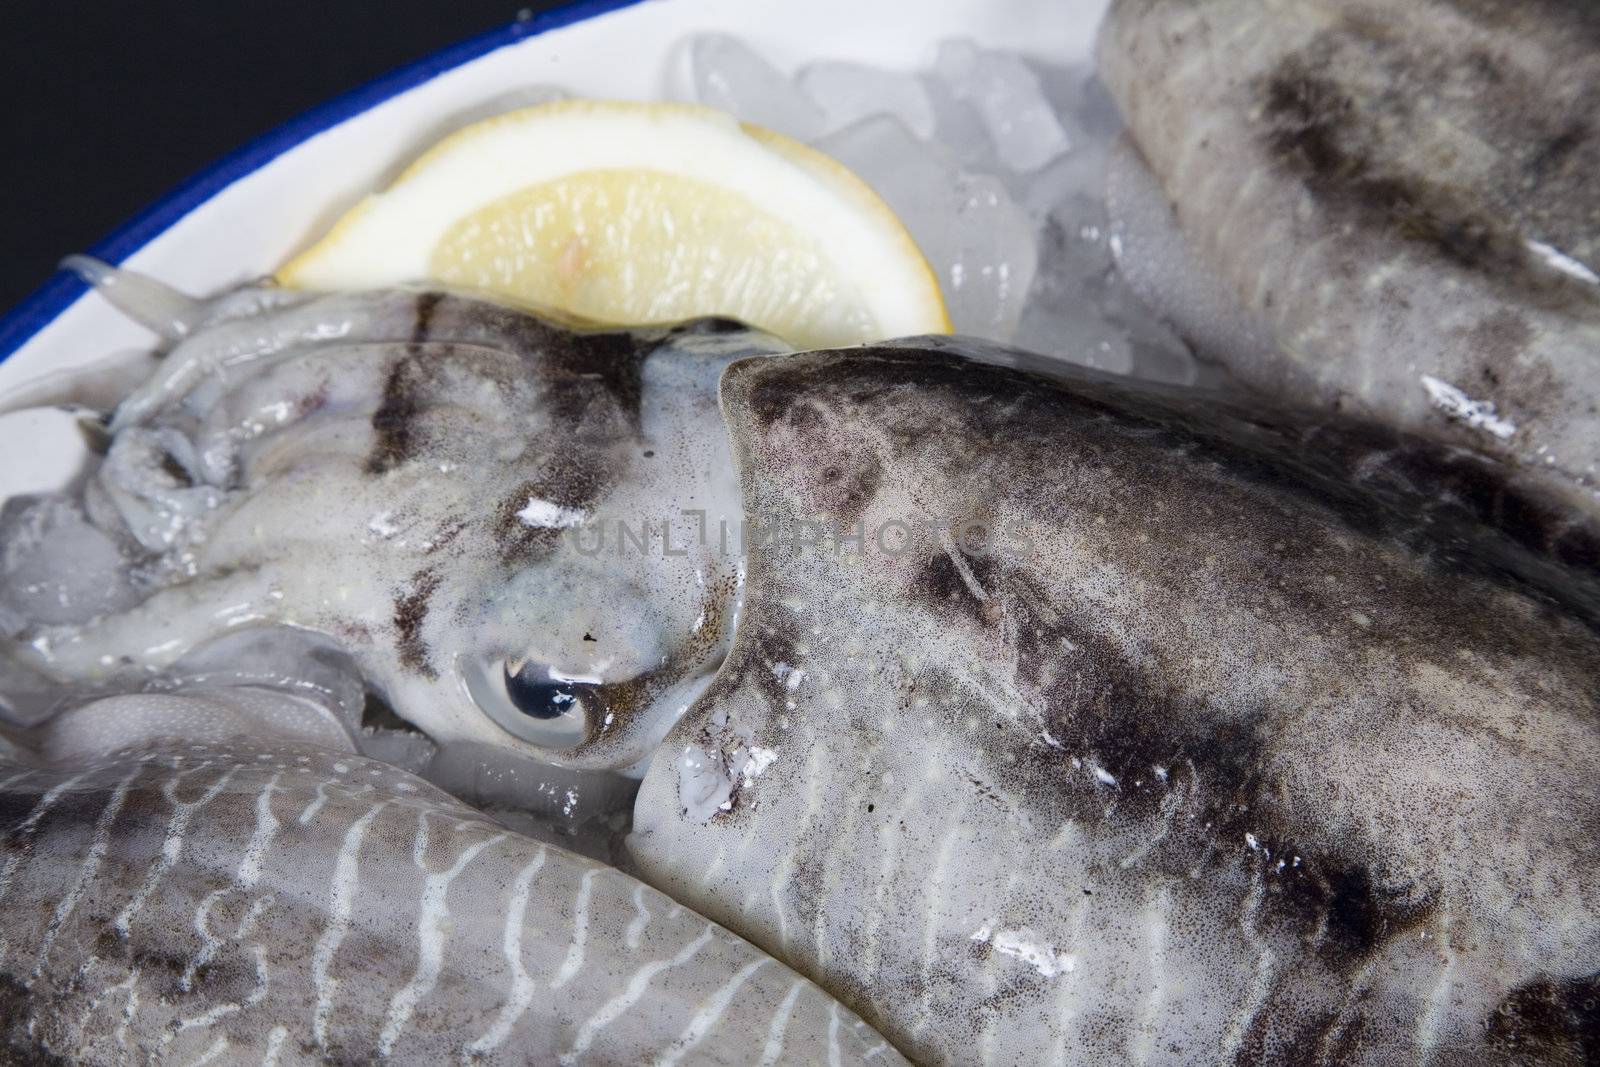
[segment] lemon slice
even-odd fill
[[[280,270],[278,280],[293,287],[324,289],[368,288],[425,280],[486,291],[523,305],[551,308],[607,324],[652,324],[714,314],[738,318],[802,347],[836,346],[911,334],[949,332],[950,324],[934,274],[901,222],[870,187],[833,159],[771,131],[740,124],[723,112],[691,105],[565,100],[511,112],[462,128],[427,151],[386,190],[368,197],[340,220],[327,235]]]

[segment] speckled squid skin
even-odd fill
[[[168,742],[65,766],[0,766],[0,1058],[12,1063],[371,1063],[599,1064],[904,1063],[877,1034],[819,989],[752,946],[622,872],[508,831],[407,773],[354,755],[242,739],[208,746]]]
[[[968,342],[930,342],[737,362],[723,376],[722,399],[749,508],[774,526],[817,518],[866,531],[865,544],[754,544],[743,617],[730,658],[707,694],[670,734],[639,795],[630,847],[646,878],[815,978],[921,1063],[1116,1062],[1163,1064],[1587,1064],[1600,1054],[1600,836],[1600,642],[1591,623],[1535,590],[1557,573],[1485,563],[1497,535],[1463,536],[1384,505],[1386,464],[1430,454],[1430,446],[1354,425],[1281,422],[1082,373],[1056,383],[960,358]],[[959,534],[883,549],[874,533],[919,518],[955,520]],[[1567,585],[1592,588],[1594,574],[1572,570]],[[704,803],[720,772],[726,800]]]
[[[1595,511],[1600,445],[1596,356],[1600,346],[1600,184],[1593,179],[1600,166],[1600,10],[1584,0],[1413,0],[1116,0],[1101,33],[1099,64],[1138,145],[1170,199],[1176,222],[1200,257],[1273,343],[1265,356],[1240,343],[1208,352],[1249,384],[1297,402],[1374,415],[1390,423],[1515,460]],[[1493,406],[1498,433],[1452,419],[1431,396],[1424,375]]]
[[[465,295],[428,289],[319,295],[246,287],[213,302],[240,313],[215,316],[186,335],[109,417],[109,452],[79,494],[98,526],[118,539],[146,579],[135,604],[77,624],[30,623],[12,644],[16,654],[61,683],[137,684],[218,633],[278,623],[326,634],[353,654],[368,685],[434,739],[538,749],[494,722],[469,690],[467,677],[515,661],[594,684],[581,744],[541,750],[547,763],[619,770],[640,762],[723,657],[741,580],[737,562],[683,542],[690,508],[716,515],[738,507],[714,392],[720,369],[733,358],[784,347],[768,336],[718,318],[638,331],[575,326]],[[662,550],[662,528],[670,520],[678,550]],[[624,525],[639,547],[619,545]]]

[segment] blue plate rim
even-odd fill
[[[315,136],[458,67],[511,44],[644,2],[640,0],[574,0],[449,45],[334,97],[260,135],[188,177],[87,250],[89,254],[112,263],[123,262],[185,216],[238,181]],[[69,272],[59,271],[0,317],[0,361],[4,361],[49,325],[87,291],[83,282]]]

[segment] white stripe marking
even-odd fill
[[[265,947],[260,944],[251,946],[255,959],[256,985],[249,995],[238,1002],[225,1003],[198,1015],[181,1020],[175,1029],[169,1029],[160,1042],[163,1048],[180,1033],[191,1029],[210,1026],[221,1019],[241,1012],[255,1005],[264,999],[270,989],[270,980],[267,966]]]
[[[581,878],[574,911],[574,936],[567,955],[557,975],[550,985],[551,990],[562,988],[576,975],[584,960],[589,921],[588,914],[593,880],[600,872],[602,868],[591,868]]]
[[[699,1044],[709,1032],[719,1021],[741,986],[758,970],[770,962],[770,958],[763,957],[748,964],[706,1001],[699,1011],[695,1014],[684,1031],[656,1061],[657,1067],[670,1067],[680,1062],[685,1054]]]
[[[177,789],[183,779],[181,775],[170,780],[163,786],[163,794],[175,810],[168,823],[160,857],[151,868],[136,894],[115,918],[114,926],[119,936],[125,939],[130,935],[132,919],[140,912],[159,882],[181,857],[186,832],[194,815],[225,789],[237,767],[229,766],[196,800],[187,803],[177,800]]]
[[[239,881],[246,888],[254,886],[261,876],[263,862],[266,852],[280,825],[270,806],[270,796],[276,787],[282,772],[274,772],[257,796],[256,807],[257,823],[238,870]]]
[[[1454,990],[1457,958],[1450,944],[1451,914],[1446,910],[1441,919],[1436,937],[1443,953],[1443,965],[1439,979],[1427,998],[1425,1011],[1420,1018],[1417,1032],[1418,1062],[1424,1064],[1432,1062],[1439,1043],[1439,1036],[1442,1025],[1448,1020],[1451,994]]]
[[[59,903],[42,939],[30,980],[36,980],[42,973],[54,943],[65,923],[75,909],[85,889],[95,876],[109,848],[111,827],[124,805],[132,784],[143,770],[142,763],[118,784],[101,815],[96,821],[94,838],[72,886]]]
[[[484,849],[506,838],[507,834],[498,834],[475,843],[463,851],[447,871],[429,874],[423,888],[418,920],[419,960],[412,978],[392,999],[379,1040],[378,1055],[388,1057],[419,1002],[433,990],[439,976],[446,937],[445,926],[448,919],[448,890],[451,883]]]
[[[198,1058],[191,1062],[190,1067],[201,1067],[214,1061],[228,1048],[229,1042],[227,1036],[220,1036]]]
[[[912,1032],[912,1036],[920,1036],[928,1024],[933,1011],[937,947],[941,919],[939,898],[946,872],[962,831],[963,820],[968,801],[963,795],[953,810],[946,813],[946,821],[952,828],[942,839],[936,851],[934,861],[926,881],[922,909],[926,916],[923,959],[923,989],[921,1002]]]
[[[8,832],[14,838],[11,844],[12,850],[0,872],[0,899],[8,892],[17,868],[29,852],[23,845],[39,822],[64,792],[75,786],[86,774],[80,773],[59,783],[44,794],[25,818]]]
[[[1168,974],[1166,943],[1168,931],[1167,915],[1171,905],[1170,888],[1163,884],[1147,905],[1144,916],[1147,946],[1147,973],[1152,984],[1129,1052],[1141,1064],[1148,1064],[1156,1048],[1156,1040],[1166,1019],[1166,981]]]
[[[334,956],[349,928],[359,870],[359,853],[365,832],[372,821],[388,804],[384,801],[377,804],[357,819],[346,832],[335,866],[330,897],[328,926],[314,948],[311,973],[318,998],[313,1013],[313,1035],[317,1045],[327,1052],[327,1027],[337,983],[329,971]]]
[[[261,1067],[276,1067],[283,1046],[288,1035],[288,1029],[282,1025],[274,1027],[268,1034],[265,1052]]]
[[[650,922],[651,914],[644,904],[643,897],[645,886],[641,884],[636,887],[632,898],[637,912],[636,916],[630,923],[625,932],[625,943],[630,952],[638,949],[642,935]]]
[[[489,1030],[469,1047],[469,1052],[480,1055],[500,1046],[506,1039],[514,1026],[531,1005],[534,994],[534,981],[522,962],[522,932],[526,919],[526,911],[533,881],[546,860],[546,850],[542,845],[537,854],[519,873],[514,883],[503,935],[503,951],[512,972],[512,985],[495,1021]]]
[[[314,798],[300,814],[296,821],[301,825],[307,825],[318,813],[328,800],[326,788],[334,782],[324,780],[316,785]]]
[[[775,1013],[770,1026],[759,1067],[774,1067],[782,1053],[787,1027],[796,1002],[806,984],[803,979],[797,979]]]
[[[687,963],[713,938],[714,927],[708,923],[703,932],[670,959],[653,961],[642,966],[631,976],[623,992],[612,998],[581,1025],[572,1048],[560,1057],[561,1063],[567,1065],[574,1063],[588,1051],[599,1032],[619,1018],[643,997],[651,980],[661,971]]]
[[[194,922],[195,928],[202,941],[201,949],[186,967],[179,981],[180,989],[187,993],[191,988],[197,972],[208,965],[224,945],[230,942],[237,942],[248,936],[263,913],[275,903],[275,898],[269,893],[255,899],[233,933],[226,938],[217,937],[210,930],[209,915],[217,900],[234,891],[236,887],[226,887],[209,893],[197,909]]]
[[[789,933],[783,892],[787,890],[796,862],[797,853],[807,840],[822,802],[822,777],[820,759],[821,745],[811,745],[807,768],[807,806],[801,820],[800,829],[787,848],[773,877],[769,892],[778,926],[780,954],[789,948]]]
[[[1231,1021],[1223,1040],[1220,1061],[1231,1061],[1242,1045],[1254,1020],[1270,995],[1276,953],[1261,936],[1255,922],[1265,895],[1265,882],[1260,860],[1255,863],[1252,885],[1240,917],[1239,925],[1247,940],[1259,953],[1248,1000]]]

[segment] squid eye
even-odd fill
[[[536,720],[554,720],[582,708],[581,698],[576,691],[578,686],[572,683],[547,681],[529,677],[526,671],[512,672],[508,669],[503,672],[505,690],[512,704],[524,714]]]
[[[463,671],[463,679],[474,702],[496,723],[517,738],[540,747],[553,750],[570,750],[582,744],[589,737],[593,686],[553,676],[550,671],[530,661],[499,658],[472,664]]]

